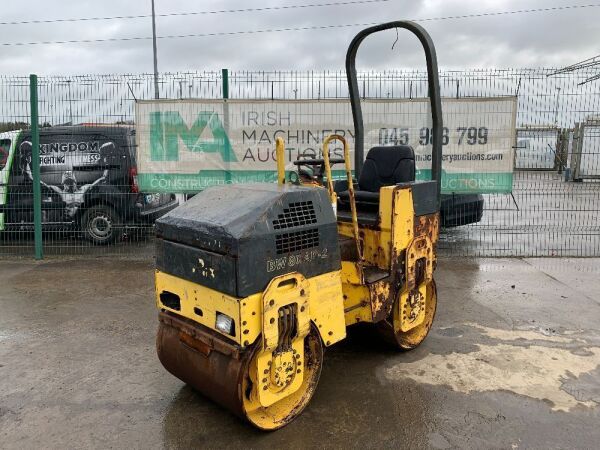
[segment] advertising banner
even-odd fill
[[[323,139],[331,133],[341,134],[348,139],[353,163],[354,134],[350,106],[348,100],[149,100],[136,102],[136,127],[138,178],[141,189],[147,192],[196,192],[214,184],[262,181],[272,182],[276,181],[275,139],[281,136],[285,141],[286,170],[294,170],[293,162],[300,156],[313,155],[320,159]],[[515,141],[516,97],[443,99],[443,170],[442,191],[449,193],[507,193],[511,191]],[[428,99],[403,100],[395,99],[369,99],[362,102],[365,130],[365,153],[375,145],[411,145],[415,151],[417,179],[429,179],[431,163],[431,119]],[[333,157],[342,157],[342,146],[338,143],[329,147]],[[343,166],[333,166],[334,174],[343,177]]]

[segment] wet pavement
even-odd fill
[[[318,391],[304,414],[288,427],[273,433],[259,433],[181,383],[162,368],[155,355],[156,312],[153,304],[152,263],[133,259],[58,259],[38,263],[22,260],[0,262],[0,447],[8,448],[356,448],[597,448],[600,434],[600,259],[442,259],[436,275],[439,294],[438,312],[432,332],[423,345],[411,353],[396,353],[380,342],[369,327],[353,328],[347,340],[327,350]]]

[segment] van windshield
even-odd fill
[[[11,144],[11,140],[9,139],[0,139],[0,170],[4,169],[7,163],[9,155]]]

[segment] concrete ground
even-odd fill
[[[154,338],[157,321],[153,301],[152,264],[141,260],[81,259],[54,259],[44,262],[0,260],[0,448],[10,448],[313,448],[597,448],[600,434],[600,259],[527,259],[441,260],[437,276],[439,307],[433,330],[424,344],[413,352],[403,354],[392,351],[377,340],[369,328],[354,329],[347,340],[328,350],[318,391],[304,414],[288,427],[273,433],[259,433],[168,374],[155,357]]]

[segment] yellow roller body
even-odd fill
[[[157,270],[156,275],[156,303],[161,310],[157,346],[159,358],[166,369],[207,396],[259,428],[267,430],[279,428],[294,419],[305,407],[315,390],[322,365],[323,346],[331,345],[345,337],[345,327],[340,272],[336,271],[307,279],[297,272],[273,278],[264,292],[241,298],[236,298]],[[217,315],[222,313],[232,318],[234,335],[227,335],[215,327]],[[174,296],[180,301],[174,302]]]

